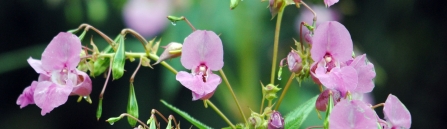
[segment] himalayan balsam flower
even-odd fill
[[[176,42],[172,42],[167,45],[162,47],[165,49],[161,55],[160,56],[156,63],[153,64],[155,65],[165,60],[175,58],[181,55],[182,44]]]
[[[341,96],[344,97],[348,91],[354,90],[356,88],[358,81],[358,77],[357,72],[355,68],[351,66],[347,66],[341,67],[340,64],[352,59],[353,44],[349,32],[343,25],[338,22],[334,21],[326,22],[321,24],[316,28],[315,33],[312,40],[311,57],[315,61],[311,68],[311,73],[314,80],[316,80],[316,83],[321,83],[327,88],[333,89],[337,90],[341,92]]]
[[[401,129],[409,129],[411,126],[411,115],[409,111],[397,97],[391,94],[390,94],[387,99],[384,105],[383,111],[385,118],[387,121],[388,122],[385,128],[388,129],[394,129],[398,128]]]
[[[35,104],[42,109],[41,115],[48,113],[57,107],[63,104],[67,101],[69,95],[77,95],[86,96],[90,94],[91,90],[91,81],[88,75],[85,73],[76,69],[76,67],[80,61],[81,45],[80,39],[77,36],[70,33],[61,32],[55,37],[53,39],[43,52],[42,56],[42,60],[37,60],[30,58],[28,59],[28,63],[32,66],[35,71],[40,74],[38,81],[33,81],[32,86],[27,87],[19,97],[17,103],[22,108],[29,104]]]
[[[369,106],[365,103],[362,101],[358,100],[354,100],[350,101],[351,100],[342,99],[333,109],[329,117],[329,128],[332,129],[377,129],[377,120],[375,111]]]
[[[302,65],[302,60],[298,53],[294,50],[290,51],[287,57],[287,61],[288,65],[290,71],[294,73],[298,73],[301,72],[303,66]]]
[[[201,30],[197,30],[185,38],[182,50],[181,62],[184,67],[191,70],[191,73],[183,71],[178,72],[176,78],[181,84],[187,88],[192,91],[193,100],[197,100],[200,99],[204,100],[210,98],[213,94],[218,85],[221,83],[221,78],[217,75],[212,73],[211,71],[216,71],[221,69],[224,65],[223,58],[223,49],[222,42],[218,36],[214,32],[210,31]]]

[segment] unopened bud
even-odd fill
[[[279,88],[276,86],[272,84],[270,84],[266,85],[263,89],[265,94],[265,98],[268,100],[272,100],[276,98],[277,98],[276,93],[280,90],[282,89],[280,88]]]
[[[302,64],[302,60],[298,54],[295,50],[290,51],[287,57],[287,61],[288,65],[290,71],[294,73],[300,73],[303,67]]]
[[[273,111],[273,112],[270,117],[268,125],[268,129],[284,129],[284,119],[278,111]]]
[[[315,104],[317,110],[322,111],[323,111],[323,112],[327,110],[328,102],[329,99],[331,94],[332,94],[333,101],[334,103],[334,107],[340,99],[340,92],[336,90],[327,89],[323,91],[318,97]]]
[[[160,56],[156,63],[153,64],[155,65],[167,59],[170,59],[175,58],[181,55],[182,45],[182,44],[176,42],[172,42],[170,43],[166,46],[162,47],[165,49],[161,55]]]

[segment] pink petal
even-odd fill
[[[71,93],[71,95],[75,95],[86,96],[90,95],[90,94],[92,90],[92,82],[90,78],[85,72],[81,71],[78,70],[77,73],[77,84],[73,89]]]
[[[391,122],[392,126],[395,127],[399,127],[410,128],[411,126],[411,115],[409,111],[397,97],[391,94],[390,94],[387,99],[384,105],[383,112],[386,120],[390,122]]]
[[[25,88],[23,92],[19,97],[16,102],[17,105],[20,105],[20,108],[22,108],[28,105],[29,104],[34,104],[34,100],[33,96],[34,94],[35,88],[37,85],[37,81],[33,81],[31,85]]]
[[[324,67],[323,63],[319,63],[315,71],[315,75],[322,84],[327,88],[331,89],[335,89],[341,92],[342,96],[344,97],[347,91],[351,91],[355,89],[357,85],[358,81],[358,76],[356,71],[353,67],[347,66],[341,68],[337,67],[333,68],[329,73],[325,73]]]
[[[325,5],[328,7],[332,6],[333,5],[339,1],[340,0],[324,0]]]
[[[54,83],[48,81],[44,81],[42,82],[38,82],[38,83],[35,89],[34,96],[33,95],[34,99],[36,105],[42,109],[41,114],[43,116],[51,111],[55,108],[63,104],[67,101],[68,97],[71,92],[73,88],[73,87],[69,85],[63,86],[58,85]]]
[[[352,42],[349,32],[343,25],[338,22],[334,21],[329,21],[331,22],[326,22],[322,23],[316,28],[315,33],[312,39],[312,43],[311,54],[313,60],[316,61],[320,61],[326,54],[330,54],[333,58],[335,60],[340,62],[344,62],[352,58],[353,45]]]
[[[39,60],[34,59],[30,57],[30,58],[27,59],[27,61],[30,65],[36,72],[37,73],[48,74],[42,67],[42,62]]]
[[[193,96],[192,100],[195,101],[199,99],[204,100],[208,99],[212,97],[214,93],[214,91],[212,92],[207,94],[201,95],[197,94],[193,92],[192,91],[192,96]]]
[[[333,109],[329,117],[329,128],[332,129],[377,129],[377,120],[375,111],[370,108],[367,104],[359,100],[354,100],[350,101],[345,99],[342,99]]]
[[[217,75],[212,73],[211,72],[207,79],[207,83],[206,81],[204,89],[206,94],[210,93],[215,91],[217,87],[221,82],[221,78]]]
[[[42,66],[45,71],[49,72],[55,70],[61,70],[65,68],[67,68],[67,70],[74,70],[78,64],[80,60],[81,46],[81,42],[79,38],[77,36],[70,33],[62,32],[61,31],[58,35],[53,38],[53,39],[43,52],[41,62],[42,60]]]
[[[185,38],[182,50],[181,62],[184,67],[188,69],[193,69],[193,68],[202,64],[206,65],[210,69],[214,71],[218,70],[222,68],[224,64],[223,59],[223,48],[221,39],[213,32],[211,31],[200,30],[196,30],[187,37]]]
[[[353,61],[349,66],[350,66],[354,67],[357,71],[358,75],[358,85],[356,89],[353,91],[363,93],[367,93],[372,91],[374,87],[374,83],[373,80],[376,75],[374,68],[374,65],[371,63],[366,61],[366,56],[364,53],[363,55],[356,57]]]
[[[200,82],[202,82],[201,78],[197,76],[197,77],[190,73],[185,72],[183,71],[179,71],[176,76],[176,80],[178,81],[184,86],[193,92],[200,95],[203,95],[205,92],[202,85],[204,85]]]

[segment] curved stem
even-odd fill
[[[121,118],[125,116],[129,117],[135,120],[146,128],[148,128],[150,127],[143,122],[137,118],[127,113],[122,113],[119,117]],[[108,122],[107,119],[106,122]]]
[[[283,92],[282,92],[280,97],[276,105],[275,110],[278,110],[281,103],[284,97],[287,92],[289,87],[290,87],[291,83],[293,80],[295,76],[295,75],[293,72],[290,76],[289,80],[287,82],[285,87],[284,88]]]
[[[374,109],[378,107],[384,106],[385,103],[380,103],[378,104],[373,106],[370,108]]]
[[[272,68],[271,75],[270,84],[274,84],[276,67],[277,57],[278,50],[278,46],[280,30],[281,22],[283,14],[283,11],[285,7],[281,7],[281,8],[278,13],[278,17],[277,17],[275,33],[274,40],[273,57],[272,64]]]
[[[206,101],[208,104],[209,105],[224,119],[233,129],[235,129],[235,127],[231,122],[218,108],[209,100],[203,100]]]
[[[149,51],[145,44],[147,43],[146,39],[137,32],[131,29],[123,29],[121,32],[121,34],[126,35],[128,33],[132,34],[135,38],[136,38],[142,43],[143,47],[144,48],[147,55],[149,55]]]
[[[240,113],[243,117],[245,123],[247,123],[247,120],[238,101],[236,96],[226,76],[223,70],[222,69],[220,70],[219,71],[223,79],[230,91],[234,99],[234,101],[235,101]]]
[[[107,86],[108,81],[110,77],[112,65],[112,61],[110,61],[109,71],[108,69],[108,71],[106,80],[102,90],[101,91],[100,96],[99,94],[99,99],[103,99],[103,97],[105,90]]]

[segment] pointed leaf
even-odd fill
[[[316,96],[310,99],[289,113],[285,116],[285,128],[288,129],[298,129],[302,124],[305,120],[309,114],[315,107],[315,103],[318,96],[317,94]]]
[[[132,82],[130,85],[130,87],[129,98],[127,108],[127,113],[133,116],[138,119],[139,114],[138,111],[138,106],[135,94],[134,86]],[[135,127],[135,126],[137,122],[137,121],[129,117],[128,116],[128,121],[131,126],[134,127]]]
[[[188,114],[169,104],[163,100],[160,100],[163,104],[181,116],[187,120],[195,126],[200,129],[210,129],[212,128],[204,124],[192,117]]]

